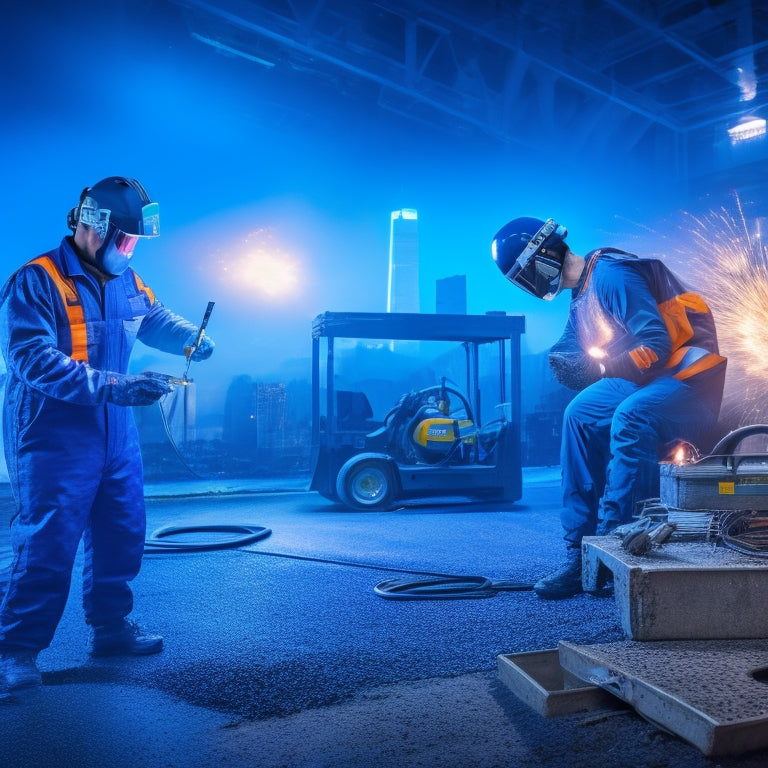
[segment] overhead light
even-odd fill
[[[741,57],[736,68],[736,82],[741,92],[740,101],[750,101],[754,100],[757,94],[757,79],[755,71],[754,54],[750,53]]]
[[[220,42],[214,39],[200,35],[192,31],[191,36],[199,41],[211,46],[227,54],[240,57],[248,60],[270,69],[275,67],[275,63],[258,57],[227,45]]]
[[[728,129],[728,133],[732,144],[736,144],[748,140],[764,136],[766,135],[766,120],[762,118],[752,118],[744,118],[740,123]]]

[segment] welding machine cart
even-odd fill
[[[312,480],[310,488],[328,499],[341,502],[354,509],[375,510],[390,508],[395,502],[416,498],[456,496],[514,501],[522,495],[520,415],[520,338],[525,326],[524,316],[495,313],[484,315],[458,315],[395,313],[343,313],[325,312],[313,320],[312,384],[313,412]],[[388,341],[434,341],[457,342],[464,348],[466,368],[465,392],[444,380],[414,392],[403,394],[382,422],[376,422],[365,393],[336,390],[335,343],[336,338]],[[509,409],[505,416],[481,424],[480,359],[479,350],[482,345],[496,345],[498,366],[496,403]],[[445,395],[454,407],[449,415],[436,412],[435,404]],[[394,434],[417,438],[410,448],[400,438],[392,440]],[[323,363],[325,378],[320,380]]]

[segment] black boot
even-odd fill
[[[568,547],[565,562],[560,569],[537,582],[534,586],[534,590],[539,597],[545,599],[561,599],[570,597],[583,591],[582,584],[582,560],[580,547]]]
[[[18,649],[14,651],[0,654],[0,693],[41,686],[42,682],[41,674],[36,664],[38,650]]]
[[[107,625],[92,626],[88,651],[93,656],[138,655],[147,655],[157,653],[163,650],[163,637],[155,635],[148,635],[142,632],[136,623],[127,619],[122,619]]]

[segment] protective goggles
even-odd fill
[[[142,206],[139,218],[133,221],[125,219],[125,217],[116,217],[112,222],[116,228],[129,235],[136,237],[154,237],[159,235],[159,204],[153,202]],[[99,208],[97,203],[91,196],[85,196],[80,208],[79,221],[90,228],[94,229],[101,239],[106,239],[112,213],[111,209]]]
[[[139,239],[138,236],[127,234],[119,230],[117,230],[114,241],[114,246],[116,251],[123,256],[130,258]]]
[[[113,224],[109,224],[107,236],[95,255],[97,265],[103,271],[112,275],[118,275],[125,271],[129,265],[135,246],[139,239],[137,235],[129,235],[116,228]]]
[[[82,202],[79,214],[79,221],[96,232],[102,240],[106,239],[111,211],[107,209],[100,209],[94,199],[90,197],[85,197]]]

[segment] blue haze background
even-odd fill
[[[3,278],[28,259],[55,246],[67,232],[65,221],[82,188],[110,174],[138,177],[161,206],[161,238],[138,245],[133,265],[164,304],[197,323],[209,299],[217,302],[208,330],[218,346],[211,362],[194,366],[199,415],[222,413],[228,383],[240,373],[273,382],[308,375],[311,319],[322,311],[381,311],[385,310],[390,211],[407,206],[419,210],[421,311],[435,311],[435,280],[457,274],[466,274],[469,313],[499,310],[527,315],[524,354],[543,352],[559,335],[567,313],[567,299],[544,305],[508,285],[490,259],[489,243],[497,229],[515,215],[552,216],[569,227],[571,248],[579,254],[601,245],[624,245],[686,202],[686,188],[641,157],[614,156],[609,147],[598,156],[573,156],[566,151],[569,125],[562,125],[563,142],[541,152],[475,135],[464,137],[381,111],[355,95],[289,78],[240,58],[225,56],[191,38],[177,6],[164,2],[69,4],[33,1],[4,9],[0,138],[0,204],[6,222],[0,268]],[[278,254],[299,275],[295,291],[277,298],[263,291],[271,279],[242,269],[254,241]],[[135,366],[181,374],[184,359],[159,359],[149,349],[136,348]]]

